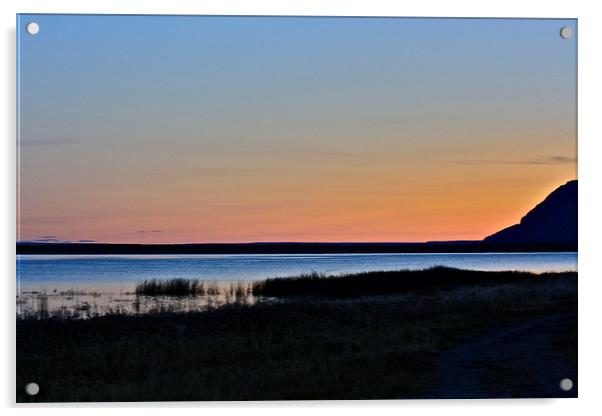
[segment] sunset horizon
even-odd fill
[[[33,240],[21,240],[16,242],[21,243],[74,243],[91,244],[95,243],[106,244],[208,244],[251,244],[272,243],[276,244],[297,243],[330,243],[335,244],[339,243],[343,244],[352,243],[384,243],[417,244],[437,242],[472,241],[476,242],[481,241],[486,237],[505,227],[519,222],[522,217],[526,214],[528,210],[534,207],[539,203],[543,201],[542,197],[520,213],[512,223],[505,224],[478,238],[457,238],[418,240],[411,241],[409,240],[380,240],[376,239],[364,240],[260,240],[232,241],[160,241],[160,238],[156,238],[156,234],[161,234],[162,230],[138,230],[135,234],[149,234],[153,237],[152,241],[141,241],[141,239],[129,241],[101,241],[89,239],[75,240],[62,240],[54,235],[45,235]],[[573,179],[565,183],[575,181],[578,179]],[[547,192],[544,197],[550,193]]]
[[[49,236],[61,241],[90,240],[117,243],[244,242],[255,241],[415,241],[480,239],[514,222],[556,187],[576,177],[575,96],[575,44],[556,36],[560,21],[400,19],[365,19],[249,17],[181,17],[165,22],[165,29],[178,39],[176,46],[155,32],[153,24],[159,17],[131,17],[139,37],[130,38],[130,28],[118,16],[39,16],[41,35],[21,38],[19,103],[20,109],[17,241],[34,241]],[[137,61],[136,71],[127,63]]]

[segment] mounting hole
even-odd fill
[[[33,396],[37,395],[38,394],[40,389],[38,384],[33,382],[32,383],[28,383],[25,387],[25,391],[28,395]]]
[[[571,27],[565,26],[560,29],[560,36],[564,39],[568,39],[572,37],[573,32]]]
[[[38,33],[40,29],[39,24],[35,22],[29,22],[26,26],[26,30],[28,34],[33,35],[39,34]]]
[[[561,390],[565,391],[569,392],[568,391],[572,390],[573,386],[573,382],[572,380],[568,378],[565,378],[560,381],[559,385],[561,389]]]

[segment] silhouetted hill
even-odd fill
[[[214,254],[294,254],[379,253],[447,253],[572,251],[577,250],[577,181],[571,181],[557,189],[525,216],[520,223],[507,228],[482,240],[466,241],[433,241],[422,243],[416,242],[382,243],[351,243],[283,242],[249,243],[145,244],[121,244],[81,242],[77,243],[61,243],[17,242],[16,247],[17,254]]]
[[[578,236],[578,181],[573,179],[555,190],[522,218],[519,224],[513,225],[487,237],[483,241],[487,243],[508,244],[577,244]]]

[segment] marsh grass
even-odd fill
[[[315,281],[329,280],[314,276],[286,281],[296,294],[285,301],[261,303],[251,306],[239,304],[196,313],[175,313],[163,312],[138,316],[108,315],[87,320],[35,319],[17,319],[17,401],[114,401],[324,399],[374,399],[427,397],[437,382],[436,365],[439,352],[475,338],[482,332],[557,314],[576,313],[577,273],[544,275],[504,274],[485,274],[488,280],[477,279],[480,273],[463,276],[452,270],[442,288],[423,283],[414,291],[391,281],[395,275],[386,273],[384,278],[335,278],[333,286],[312,286]],[[22,387],[33,379],[42,387],[38,397],[25,396]],[[389,281],[388,291],[378,288],[357,297],[358,287],[374,288]],[[570,351],[576,350],[575,342],[555,347]],[[339,290],[355,296],[329,296]],[[349,282],[353,290],[341,288],[342,282]],[[239,287],[232,285],[229,292],[235,296]],[[177,290],[190,290],[191,286],[180,284]],[[444,280],[438,269],[433,276]],[[273,290],[269,293],[287,293]]]
[[[543,279],[555,279],[570,278],[575,272],[537,274],[528,272],[506,271],[475,271],[444,267],[440,266],[421,270],[407,270],[367,272],[334,276],[327,276],[315,273],[296,277],[282,278],[274,278],[254,283],[252,290],[254,295],[262,296],[285,297],[285,298],[302,296],[323,297],[357,297],[369,295],[375,295],[398,294],[412,292],[424,293],[436,290],[447,290],[459,287],[474,286],[484,287],[503,284],[531,282]]]
[[[135,289],[135,295],[152,296],[213,296],[222,295],[234,297],[240,297],[247,296],[252,294],[252,285],[248,283],[238,282],[222,285],[215,282],[207,282],[196,279],[186,279],[179,278],[175,279],[158,280],[158,279],[146,280],[138,284]]]
[[[257,296],[287,298],[303,296],[336,298],[394,294],[413,292],[425,293],[436,290],[449,290],[457,287],[474,286],[482,287],[520,282],[529,282],[539,279],[556,279],[569,278],[575,272],[545,273],[538,273],[511,271],[475,271],[438,266],[421,270],[406,270],[365,272],[332,276],[314,273],[292,277],[272,278],[248,284],[242,282],[234,283],[221,287],[216,284],[193,279],[146,280],[136,286],[135,293],[139,295],[152,296],[170,296],[223,295],[240,297],[252,295]]]
[[[190,295],[206,295],[208,290],[205,286],[204,282],[198,281],[200,280],[176,278],[177,279],[161,280],[154,279],[150,280],[146,280],[136,286],[135,293],[138,295],[148,295],[146,296],[161,295],[181,296]]]

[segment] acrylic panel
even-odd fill
[[[576,107],[577,21],[573,19],[520,19],[244,16],[54,15],[17,15],[18,171],[16,334],[16,399],[22,402],[509,398],[577,397],[577,162]]]

